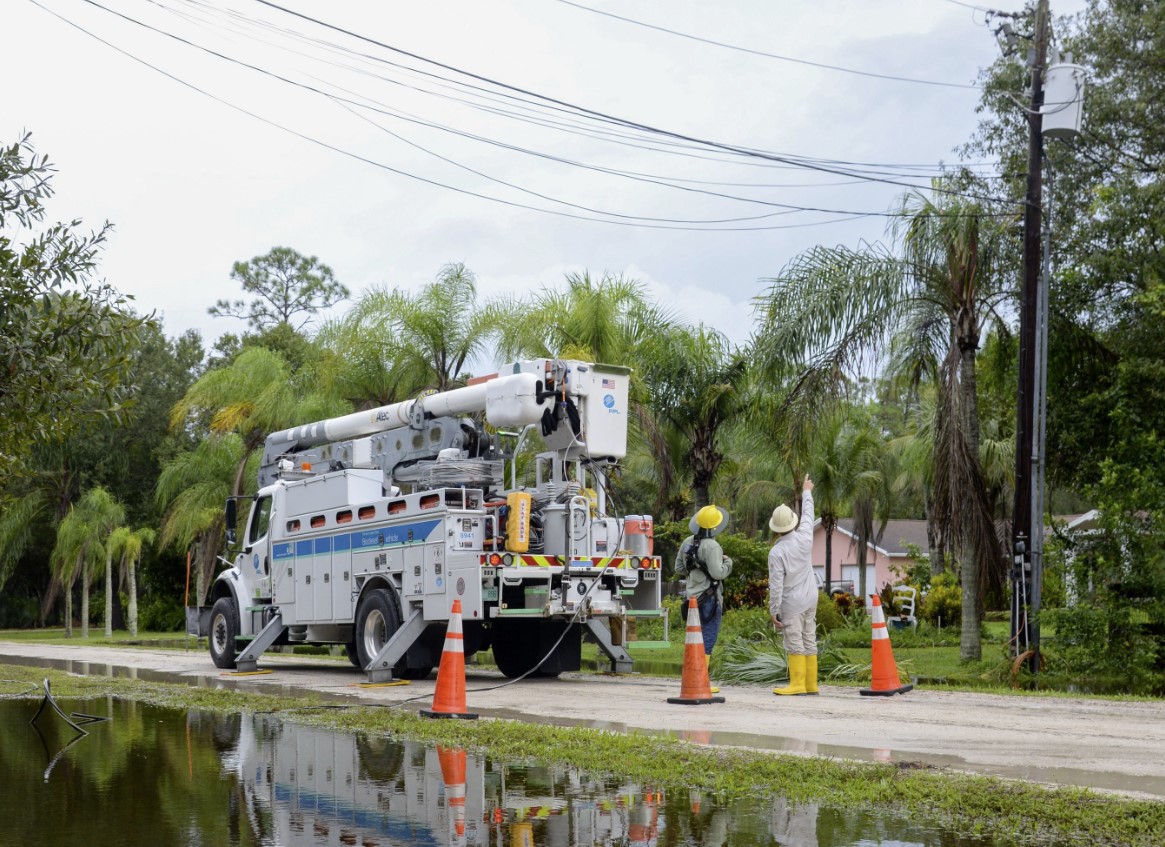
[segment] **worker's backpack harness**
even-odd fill
[[[696,598],[700,614],[701,625],[707,625],[714,617],[720,600],[719,589],[721,581],[712,578],[706,564],[699,558],[699,547],[701,541],[713,537],[708,530],[700,529],[683,548],[685,571],[689,573],[694,570],[702,570],[709,581],[708,587]],[[713,603],[704,603],[707,598],[714,599]]]

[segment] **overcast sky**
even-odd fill
[[[103,275],[146,311],[157,310],[169,336],[196,327],[207,342],[244,324],[206,314],[216,299],[241,296],[229,275],[232,263],[283,245],[320,258],[355,295],[372,285],[417,289],[449,262],[463,262],[477,275],[482,296],[558,285],[568,271],[621,273],[643,281],[657,300],[691,321],[703,320],[742,343],[752,327],[751,300],[794,255],[813,246],[883,238],[887,219],[839,214],[886,211],[904,188],[827,172],[853,166],[825,164],[818,170],[671,146],[674,142],[546,111],[487,85],[247,0],[99,0],[108,10],[77,0],[8,0],[0,42],[0,141],[11,144],[25,128],[59,168],[50,217],[116,225],[102,262]],[[977,91],[859,76],[735,51],[639,26],[556,0],[435,0],[407,3],[384,0],[285,1],[286,7],[428,59],[584,108],[697,138],[790,155],[850,163],[909,164],[905,174],[926,175],[968,139],[976,124]],[[735,0],[698,4],[659,0],[578,0],[578,4],[739,47],[887,75],[966,84],[999,53],[982,13],[950,1]],[[297,87],[139,26],[127,17],[318,91]],[[506,205],[465,192],[578,216],[574,218]],[[814,207],[838,212],[796,212],[764,203]],[[1052,11],[1061,15],[1083,4],[1061,0]],[[214,97],[169,78],[129,56],[143,60]],[[551,160],[548,155],[607,170],[600,172]],[[710,228],[787,227],[715,232]]]

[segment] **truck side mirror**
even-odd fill
[[[236,543],[237,539],[236,535],[237,515],[237,501],[233,498],[228,498],[226,502],[225,512],[226,536],[227,542],[232,545]]]

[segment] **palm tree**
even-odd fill
[[[124,522],[125,516],[124,507],[105,489],[99,486],[88,490],[80,500],[77,507],[82,516],[83,525],[89,536],[88,548],[94,555],[85,557],[81,573],[82,601],[82,637],[88,638],[88,618],[90,585],[94,578],[103,574],[105,579],[105,636],[111,637],[113,587],[112,582],[112,554],[108,541],[114,530]]]
[[[155,488],[155,503],[164,513],[158,544],[162,549],[171,545],[194,553],[196,594],[195,606],[202,602],[224,534],[224,503],[234,490],[238,467],[245,464],[245,449],[241,437],[233,433],[222,435],[211,435],[201,441],[192,452],[178,454],[163,467]]]
[[[650,302],[642,283],[620,276],[604,275],[596,280],[586,272],[567,274],[565,290],[543,289],[529,302],[523,299],[502,299],[490,308],[494,323],[499,328],[498,355],[504,360],[527,356],[560,356],[635,367],[641,344],[675,322],[671,314]]]
[[[60,584],[65,595],[66,637],[72,636],[72,589],[77,578],[81,577],[82,591],[81,618],[83,638],[88,638],[89,590],[93,578],[98,575],[107,555],[106,543],[112,530],[124,520],[124,509],[104,488],[97,487],[90,490],[71,508],[58,526],[56,543],[50,560],[54,581]],[[107,587],[107,622],[110,591]]]
[[[246,458],[262,444],[269,433],[295,425],[336,416],[352,410],[347,403],[315,390],[315,383],[310,367],[293,373],[285,358],[275,351],[260,347],[246,347],[228,367],[210,370],[195,382],[171,412],[171,425],[176,428],[189,425],[190,421],[202,415],[208,416],[210,432],[221,434],[235,432],[242,438],[244,450],[237,466],[231,493],[242,494]]]
[[[725,456],[721,448],[726,430],[746,408],[748,369],[746,358],[719,332],[700,324],[694,328],[675,326],[659,331],[643,347],[645,360],[643,368],[649,406],[657,420],[681,435],[686,448],[683,457],[683,468],[691,478],[696,510],[710,503],[709,490]]]
[[[133,530],[126,526],[116,528],[108,540],[108,548],[112,556],[118,556],[120,560],[120,582],[124,581],[128,595],[128,628],[131,636],[136,636],[138,631],[138,610],[136,580],[136,567],[141,558],[143,546],[154,542],[156,534],[153,529],[146,527]],[[107,631],[107,636],[112,634]]]
[[[872,520],[866,520],[885,478],[878,465],[882,444],[881,438],[868,423],[855,420],[855,410],[842,405],[829,417],[818,431],[812,447],[811,475],[814,482],[814,504],[825,534],[825,580],[827,592],[832,584],[832,537],[838,521],[848,506],[852,506],[855,519],[855,531],[858,536],[859,594],[865,598],[865,566],[866,542],[873,533]]]
[[[347,315],[325,332],[325,339],[372,340],[380,352],[380,361],[390,361],[394,382],[415,385],[413,391],[428,387],[442,392],[456,386],[467,365],[485,352],[495,332],[496,313],[489,306],[478,302],[475,275],[462,264],[448,264],[441,269],[437,278],[414,295],[399,289],[373,289],[367,292]]]
[[[901,240],[900,256],[879,245],[865,245],[860,249],[818,247],[794,259],[773,282],[760,302],[761,326],[756,343],[758,357],[772,377],[788,375],[790,362],[797,368],[789,403],[797,403],[812,416],[837,398],[844,376],[883,363],[894,336],[913,342],[915,352],[901,358],[920,362],[925,352],[942,351],[936,382],[938,406],[932,444],[936,519],[961,552],[964,612],[960,657],[969,661],[981,657],[979,622],[981,610],[980,573],[1000,558],[979,457],[979,428],[975,375],[975,354],[986,321],[995,315],[995,305],[1008,294],[995,272],[994,261],[1008,235],[1002,221],[975,203],[943,194],[934,200],[914,191],[904,198],[893,234]]]
[[[54,584],[60,586],[64,596],[64,624],[65,636],[69,638],[73,637],[73,589],[76,578],[82,568],[85,556],[89,553],[88,546],[91,539],[81,514],[77,512],[75,507],[70,507],[69,511],[57,526],[56,539],[50,558],[50,566]]]

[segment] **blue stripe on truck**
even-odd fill
[[[276,543],[272,546],[273,558],[277,561],[298,557],[307,557],[335,552],[344,552],[350,549],[357,551],[381,547],[428,541],[435,528],[441,523],[440,519],[435,519],[394,526],[297,541]]]

